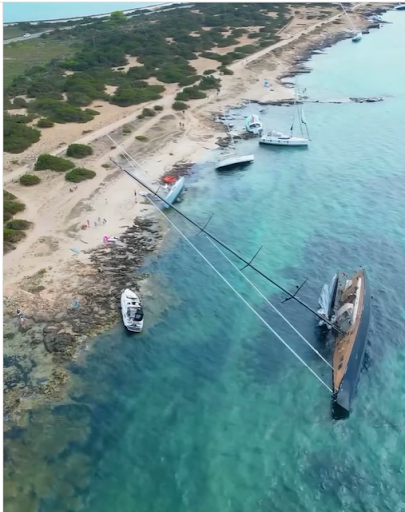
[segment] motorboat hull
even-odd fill
[[[254,160],[254,155],[245,155],[241,156],[235,156],[221,161],[216,164],[216,170],[227,170],[234,167],[242,165],[246,165],[252,163]]]
[[[165,201],[163,205],[163,208],[169,208],[177,199],[183,190],[184,188],[185,182],[185,178],[181,177],[172,187],[165,198],[164,197]]]
[[[140,302],[139,297],[135,293],[128,289],[126,289],[121,295],[121,310],[123,322],[128,331],[136,333],[142,332],[143,328],[143,318],[139,321],[133,321],[135,320],[130,321],[127,315],[128,308],[129,304],[129,301]]]
[[[308,146],[309,142],[307,139],[295,137],[286,138],[266,137],[262,137],[259,141],[260,144],[279,146],[295,147],[300,146]]]
[[[333,395],[332,400],[332,417],[335,419],[344,419],[349,417],[350,413],[351,404],[356,392],[357,386],[364,361],[365,356],[371,311],[371,297],[367,274],[363,271],[364,286],[363,299],[363,308],[356,336],[344,376],[338,389]]]
[[[353,38],[352,36],[352,42],[359,42],[362,38],[362,33],[360,33],[356,34]]]

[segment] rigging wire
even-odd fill
[[[287,290],[265,274],[258,268],[252,265],[252,261],[247,261],[235,251],[228,246],[214,235],[209,232],[179,210],[154,191],[137,177],[132,174],[111,158],[110,158],[112,162],[124,172],[146,189],[160,199],[164,203],[184,218],[191,224],[205,234],[219,245],[225,249],[261,276],[286,294],[289,298],[294,300],[323,321],[340,334],[343,334],[338,327],[333,323],[326,319],[321,315],[296,296],[296,294],[292,294]],[[133,162],[142,170],[143,170],[139,163],[130,155],[108,134],[107,136],[116,146],[120,148],[125,158],[129,161],[127,157]],[[135,170],[134,166],[129,162],[134,170]]]
[[[256,286],[231,260],[220,248],[219,246],[208,237],[206,237],[211,243],[224,257],[242,276],[255,290],[271,307],[296,333],[309,347],[312,350],[333,370],[335,369],[333,367],[311,344],[288,320],[266,297]]]
[[[152,199],[147,196],[146,197],[149,201],[166,220],[197,253],[225,283],[245,304],[257,317],[272,333],[314,376],[317,380],[327,388],[330,394],[333,394],[332,390],[317,374],[285,341],[252,306],[242,296],[220,272],[216,268],[199,250],[189,239],[168,217],[154,202]]]

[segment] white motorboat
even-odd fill
[[[183,191],[185,183],[185,179],[186,178],[182,177],[180,179],[176,181],[173,185],[165,185],[165,187],[164,187],[167,192],[167,194],[164,198],[165,202],[163,205],[164,208],[169,208],[177,199],[182,191]]]
[[[261,134],[263,130],[263,126],[258,115],[250,114],[247,118],[245,123],[246,129],[247,131],[256,135],[260,135]]]
[[[362,32],[359,32],[355,34],[352,38],[352,42],[359,42],[362,38]]]
[[[340,5],[346,16],[348,20],[351,27],[352,42],[359,42],[362,38],[362,32],[356,29],[347,11],[344,7],[342,3],[340,3]]]
[[[308,146],[310,140],[306,121],[304,115],[303,106],[302,104],[298,105],[297,100],[297,90],[296,88],[294,106],[294,112],[289,135],[275,130],[268,131],[267,135],[263,136],[259,139],[259,143],[262,144],[282,146],[290,146],[294,147],[303,146]],[[301,138],[293,135],[295,118],[298,116],[301,134]],[[307,133],[307,139],[303,133],[303,126],[305,126]],[[302,95],[299,95],[299,96],[302,101]]]
[[[254,161],[254,156],[253,154],[247,155],[238,156],[238,155],[231,153],[230,153],[228,158],[218,161],[215,168],[218,170],[221,170],[228,169],[235,166],[250,163]]]
[[[142,306],[141,301],[137,294],[129,289],[125,289],[121,296],[121,311],[124,325],[129,331],[134,332],[141,332],[143,328],[144,316],[143,310]]]

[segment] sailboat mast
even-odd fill
[[[341,332],[333,323],[327,320],[315,310],[308,305],[296,296],[296,294],[292,294],[287,290],[264,273],[250,262],[246,260],[214,235],[209,232],[194,221],[160,196],[137,177],[132,174],[112,158],[109,159],[124,172],[151,193],[160,199],[164,203],[195,227],[205,234],[215,242],[249,267],[262,277],[275,286],[289,297],[289,298],[294,300],[321,320],[329,325],[338,332]],[[108,134],[107,136],[114,144],[122,149],[120,145],[115,142]],[[137,165],[141,168],[137,162],[131,157],[130,157],[136,165]],[[125,149],[122,153],[126,154]]]

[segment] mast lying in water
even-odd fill
[[[242,270],[249,267],[258,274],[276,287],[288,296],[284,301],[294,300],[328,325],[337,332],[341,332],[333,323],[326,319],[297,296],[297,294],[305,283],[306,280],[301,284],[293,294],[291,293],[252,264],[261,248],[256,253],[253,258],[249,261],[244,258],[215,236],[205,229],[212,218],[212,216],[203,227],[198,224],[171,204],[167,203],[164,198],[154,191],[140,179],[126,169],[112,158],[109,159],[124,172],[152,194],[176,212],[194,226],[204,233],[212,240],[225,249],[239,260],[245,264]],[[118,144],[108,135],[107,135],[113,143],[141,169],[138,163]]]

